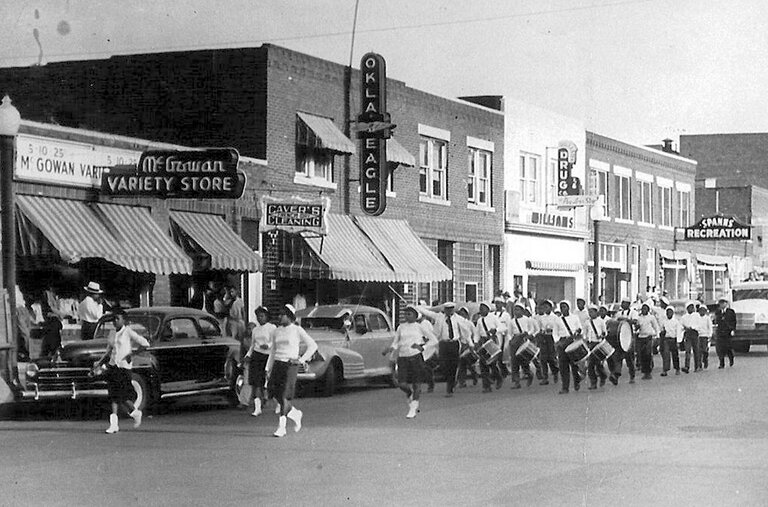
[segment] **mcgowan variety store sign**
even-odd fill
[[[311,232],[320,235],[327,235],[328,227],[326,216],[330,206],[330,198],[305,199],[298,197],[292,197],[284,199],[280,199],[269,197],[262,197],[262,214],[260,229],[264,232],[275,230],[282,230],[290,233]]]
[[[245,174],[237,169],[240,154],[234,148],[213,148],[204,150],[184,151],[151,151],[143,152],[136,166],[125,166],[113,168],[102,177],[101,190],[103,194],[113,196],[133,197],[137,196],[161,198],[218,199],[236,199],[242,196],[245,186]]]
[[[684,228],[685,234],[685,240],[751,240],[751,228],[736,221],[736,219],[722,216],[715,216],[702,218],[699,222],[692,226]]]

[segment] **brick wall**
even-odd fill
[[[466,301],[465,284],[470,283],[477,283],[477,301],[483,301],[485,292],[485,280],[483,247],[479,244],[473,243],[465,243],[461,242],[454,245],[454,292],[456,301]]]
[[[743,134],[680,135],[680,155],[699,161],[696,180],[702,180],[706,178],[717,178],[720,186],[737,185],[763,185],[768,173],[766,162],[768,158],[768,133],[751,133]]]

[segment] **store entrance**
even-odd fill
[[[528,276],[528,291],[534,294],[537,301],[547,299],[556,302],[563,300],[573,301],[575,297],[575,279],[573,278],[546,276]]]

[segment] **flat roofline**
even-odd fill
[[[673,154],[641,145],[617,139],[597,133],[597,132],[587,130],[587,134],[592,134],[636,148],[644,151],[650,153],[663,156],[672,159],[697,165],[698,164],[696,160],[691,159],[678,155]]]

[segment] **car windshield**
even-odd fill
[[[757,299],[768,300],[768,289],[746,289],[742,290],[733,290],[733,301],[738,301],[750,299]]]
[[[148,340],[155,335],[160,324],[160,320],[157,316],[143,315],[125,315],[125,324],[131,329]],[[104,320],[99,323],[94,335],[95,339],[107,339],[113,337],[115,333],[115,328],[113,320]]]
[[[301,326],[306,329],[328,329],[340,331],[340,332],[345,330],[344,323],[344,319],[340,318],[312,318],[306,317],[301,319]]]

